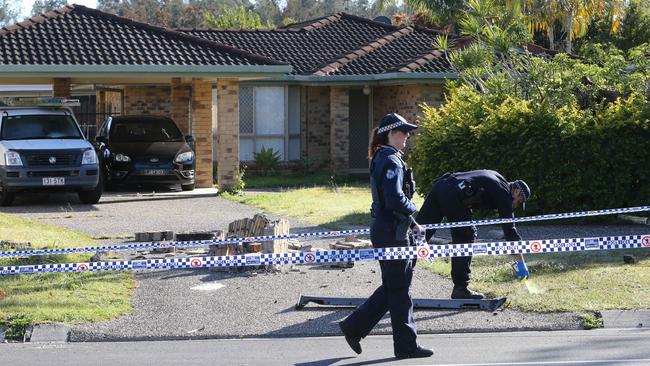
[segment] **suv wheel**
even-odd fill
[[[15,194],[10,192],[6,191],[2,182],[0,182],[0,206],[10,206],[12,203],[15,196]]]
[[[182,185],[181,184],[182,191],[193,191],[195,189],[195,185],[193,182],[192,184]]]
[[[78,192],[78,196],[81,202],[85,204],[94,204],[100,201],[103,191],[103,180],[100,174],[100,178],[97,185],[94,189],[90,190],[81,190]]]

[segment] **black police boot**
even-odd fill
[[[350,347],[355,353],[360,354],[362,353],[362,349],[360,343],[361,337],[355,336],[353,336],[351,331],[347,325],[343,322],[339,322],[339,326],[347,342]]]
[[[474,291],[471,290],[466,287],[456,287],[456,285],[453,289],[451,296],[452,299],[467,299],[480,300],[485,298],[485,295],[482,293]]]
[[[395,353],[396,358],[400,359],[413,358],[424,358],[432,356],[435,352],[431,349],[424,348],[418,345],[416,349],[412,352],[408,353]]]

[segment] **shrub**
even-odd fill
[[[557,108],[553,105],[510,96],[502,101],[495,101],[463,85],[450,89],[446,105],[438,109],[423,105],[422,131],[418,135],[416,144],[409,158],[415,172],[421,194],[426,194],[435,178],[448,171],[460,171],[485,168],[500,171],[508,180],[524,179],[532,186],[533,198],[528,206],[532,213],[580,210],[647,204],[650,196],[650,171],[644,167],[650,157],[650,149],[644,148],[650,136],[650,107],[644,95],[634,93],[624,100],[619,99],[600,108],[583,110],[573,103]]]
[[[254,159],[256,168],[264,175],[268,175],[274,172],[277,168],[280,160],[280,156],[278,152],[271,148],[262,147],[261,151],[258,153],[254,153]]]

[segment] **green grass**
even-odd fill
[[[21,324],[26,321],[36,323],[58,322],[77,323],[97,321],[110,319],[131,311],[130,297],[134,284],[132,275],[127,272],[98,272],[94,273],[60,273],[25,275],[0,275],[0,290],[4,295],[0,300],[0,321],[6,324]],[[0,213],[0,238],[16,242],[31,242],[33,248],[56,248],[91,246],[99,245],[85,234],[7,214]],[[88,261],[91,254],[77,254],[75,255],[56,255],[0,259],[0,266],[28,264]]]
[[[522,310],[543,312],[574,311],[596,312],[607,309],[650,309],[650,249],[629,250],[547,254],[527,255],[526,260],[532,276],[526,286],[519,284],[510,265],[513,261],[510,256],[479,256],[474,259],[472,267],[472,287],[493,296],[508,296],[511,307]],[[227,198],[285,216],[290,216],[309,224],[335,229],[343,229],[350,226],[368,226],[371,219],[368,211],[371,200],[368,186],[359,184],[354,186],[342,186],[334,189],[330,186],[292,189],[276,193],[235,196],[225,194]],[[448,278],[450,273],[450,260],[440,259],[431,263],[420,261],[423,266],[433,272]],[[635,255],[641,260],[637,265],[624,265],[621,257],[628,252]],[[416,197],[416,203],[419,208],[423,201],[422,197]],[[585,318],[585,326],[598,323]]]
[[[513,261],[510,256],[481,256],[473,258],[472,267],[472,288],[495,297],[507,296],[511,307],[528,311],[548,312],[569,311],[597,311],[609,309],[646,309],[650,307],[650,251],[643,249],[636,250],[566,253],[527,255],[525,258],[532,277],[524,285],[514,280],[514,273],[510,265]],[[424,267],[444,277],[449,277],[451,265],[449,260],[441,259],[431,263],[420,261]],[[634,265],[623,264],[623,253],[632,253],[641,261]]]
[[[371,202],[371,197],[368,187],[363,185],[346,185],[335,187],[319,187],[292,189],[277,193],[246,195],[233,195],[224,193],[223,197],[242,203],[260,208],[280,215],[294,217],[305,223],[321,226],[332,229],[342,229],[352,226],[368,226],[371,220],[369,209]],[[416,197],[416,203],[421,204],[423,199]]]

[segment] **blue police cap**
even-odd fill
[[[520,190],[523,199],[522,202],[522,207],[525,211],[525,204],[528,198],[530,197],[531,193],[529,186],[522,180],[517,180],[511,183],[511,185],[515,188]]]
[[[404,133],[409,132],[419,127],[417,125],[409,123],[405,118],[400,115],[396,113],[389,113],[382,118],[379,126],[377,132],[378,134],[390,131],[391,130],[398,130]]]

